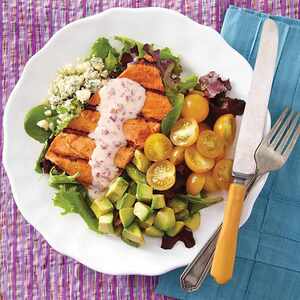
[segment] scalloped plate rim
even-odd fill
[[[245,66],[248,65],[248,69],[251,68],[247,61],[235,50],[229,46],[221,36],[213,29],[197,23],[185,16],[175,11],[162,8],[141,8],[137,9],[129,8],[112,8],[98,14],[77,20],[68,24],[56,32],[41,49],[28,60],[19,79],[10,96],[5,107],[3,119],[4,136],[3,153],[3,164],[9,178],[13,195],[18,208],[26,220],[35,227],[35,228],[55,250],[63,254],[71,257],[83,264],[97,271],[104,272],[110,274],[122,275],[127,274],[158,275],[185,265],[191,261],[193,257],[175,263],[171,266],[148,270],[143,270],[138,266],[128,266],[125,272],[124,268],[120,271],[106,267],[95,267],[92,263],[82,259],[82,255],[78,255],[77,251],[72,251],[63,245],[58,245],[49,237],[49,233],[39,229],[39,225],[37,219],[33,220],[30,215],[24,214],[21,199],[17,198],[17,184],[8,159],[9,143],[8,131],[9,121],[8,117],[17,100],[16,95],[20,88],[22,88],[25,78],[29,76],[30,68],[34,66],[36,60],[41,56],[45,54],[50,46],[55,43],[56,39],[63,33],[70,30],[77,25],[95,21],[102,18],[102,16],[110,15],[116,12],[140,14],[151,12],[172,15],[177,18],[181,17],[183,21],[192,23],[201,29],[209,30],[211,34],[215,36],[216,39],[222,40],[224,47],[230,48],[232,52]],[[249,207],[245,213],[240,225],[244,224],[250,215],[254,202],[249,201]],[[261,190],[267,178],[268,174],[266,174],[260,181],[258,189]],[[268,114],[268,118],[266,124],[266,130],[270,129],[270,114]]]

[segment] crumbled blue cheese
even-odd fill
[[[51,122],[49,124],[49,129],[52,131],[54,131],[55,127],[54,129],[54,124],[55,123]]]
[[[89,89],[90,91],[94,93],[95,92],[103,86],[103,81],[102,81],[99,79],[91,79],[86,81],[85,88]]]
[[[48,100],[52,106],[62,105],[61,104],[69,99],[77,99],[82,102],[83,101],[87,102],[89,98],[83,97],[87,95],[87,91],[79,92],[80,96],[76,96],[76,92],[82,90],[89,90],[91,94],[103,86],[102,81],[108,77],[108,71],[104,69],[104,64],[102,59],[98,57],[93,57],[89,60],[85,61],[80,61],[73,65],[69,64],[64,66],[58,71],[57,76],[53,81],[50,87]]]
[[[102,59],[97,57],[93,57],[90,59],[90,63],[92,67],[96,70],[100,72],[104,69],[104,65]]]
[[[91,95],[91,91],[88,89],[80,89],[82,90],[77,90],[76,92],[76,96],[78,100],[82,103],[84,103],[88,101]]]
[[[51,116],[52,115],[52,111],[51,110],[47,110],[44,112],[45,116]]]
[[[106,82],[108,78],[108,71],[106,70],[102,59],[98,57],[93,57],[86,61],[79,60],[74,64],[70,64],[66,65],[59,70],[58,70],[56,78],[52,82],[49,89],[47,99],[52,110],[57,113],[57,120],[56,125],[51,124],[50,128],[53,132],[53,126],[54,130],[58,132],[64,128],[72,118],[78,115],[84,104],[87,103],[93,93],[100,89]],[[49,112],[45,112],[45,116],[51,116],[51,110]]]
[[[48,121],[44,119],[45,120],[41,120],[37,122],[37,126],[45,130],[48,130],[49,129],[49,125]]]

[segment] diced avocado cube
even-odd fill
[[[123,208],[119,210],[119,213],[120,219],[124,227],[128,227],[133,221],[135,217],[134,212],[133,214],[134,209],[131,207],[127,207],[129,208]]]
[[[103,197],[97,199],[92,202],[91,208],[98,219],[101,215],[103,215],[113,211],[114,208],[110,200],[103,196]]]
[[[129,227],[125,228],[124,229],[122,235],[124,238],[139,245],[140,246],[144,244],[144,238],[140,228],[139,227],[136,223],[132,223]]]
[[[158,229],[154,226],[151,226],[147,228],[144,231],[145,235],[153,237],[162,237],[164,234],[164,232]]]
[[[173,209],[175,214],[180,212],[187,208],[187,201],[182,199],[176,198],[174,198],[170,201],[169,201],[168,205]]]
[[[154,209],[160,209],[165,207],[166,206],[165,201],[165,196],[162,194],[153,194],[152,199],[151,208]]]
[[[150,161],[147,158],[143,152],[137,149],[136,149],[134,153],[134,155],[133,162],[135,166],[136,166],[138,170],[144,173],[147,171],[150,165]]]
[[[201,217],[199,212],[198,212],[194,214],[190,217],[184,221],[186,228],[187,226],[190,230],[194,231],[198,229],[200,225],[201,221]]]
[[[145,174],[144,174],[140,171],[132,164],[128,164],[126,167],[126,171],[128,175],[134,182],[139,183],[146,183],[146,178]]]
[[[154,216],[152,213],[146,220],[142,222],[141,223],[140,219],[138,223],[139,225],[142,229],[146,229],[148,227],[152,226],[154,222]]]
[[[175,226],[168,230],[166,233],[168,236],[173,237],[177,235],[183,228],[185,224],[183,221],[177,221],[175,224]]]
[[[170,207],[166,207],[159,210],[155,218],[154,225],[154,226],[163,231],[167,231],[172,228],[175,224],[176,223],[175,216],[173,209],[169,208]]]
[[[103,215],[99,217],[99,232],[104,233],[114,233],[113,220],[113,214],[111,211],[110,213]]]
[[[138,183],[137,186],[136,196],[137,200],[142,201],[147,203],[151,203],[152,199],[153,192],[153,188],[146,184],[142,183]]]
[[[129,240],[125,237],[124,236],[123,232],[122,231],[121,236],[122,241],[123,241],[127,244],[134,247],[138,247],[140,246],[139,244]]]
[[[123,226],[122,225],[118,225],[120,226],[115,227],[114,233],[116,234],[114,235],[121,236],[123,230]]]
[[[128,182],[123,178],[121,177],[117,177],[110,185],[107,192],[105,196],[111,200],[111,201],[115,202],[120,199],[121,199],[126,190],[128,186]]]
[[[116,208],[119,210],[126,207],[132,207],[134,204],[136,200],[135,196],[131,194],[127,193],[125,193],[122,198],[118,200],[116,204]]]
[[[185,209],[180,212],[175,214],[175,217],[177,221],[185,221],[188,217],[189,219],[190,214],[188,209]]]
[[[136,202],[134,206],[133,213],[139,220],[143,222],[144,221],[150,216],[151,212],[152,212],[150,207],[147,205],[141,202]]]
[[[135,182],[131,182],[128,189],[128,193],[134,195],[135,197],[136,193],[137,185]]]

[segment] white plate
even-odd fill
[[[34,172],[33,167],[41,149],[40,145],[25,134],[23,127],[24,114],[33,106],[39,103],[47,93],[48,86],[57,69],[64,64],[73,62],[78,57],[85,55],[91,44],[100,36],[124,35],[142,41],[168,47],[181,55],[184,68],[190,72],[202,75],[214,69],[225,78],[230,78],[233,88],[230,96],[246,99],[252,75],[252,69],[245,59],[229,46],[217,32],[210,28],[198,24],[186,17],[174,11],[158,8],[136,9],[122,9],[116,8],[72,23],[57,32],[43,48],[29,60],[18,83],[12,92],[5,110],[4,121],[4,163],[11,185],[13,194],[18,207],[26,220],[38,230],[54,249],[77,260],[95,270],[112,274],[134,274],[157,275],[188,264],[222,221],[224,204],[218,204],[202,211],[202,226],[195,234],[196,246],[190,249],[185,248],[182,243],[178,243],[172,250],[164,250],[160,248],[160,239],[147,239],[144,247],[136,249],[125,244],[115,237],[99,235],[89,230],[80,217],[74,214],[62,216],[59,208],[54,207],[51,199],[54,191],[47,185],[47,176],[41,176]],[[266,175],[252,190],[244,206],[241,224],[245,222],[249,216],[254,202],[266,179]],[[270,129],[270,119],[266,127]]]

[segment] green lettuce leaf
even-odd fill
[[[89,228],[97,232],[98,232],[98,220],[94,214],[90,207],[90,200],[88,194],[86,190],[76,179],[79,175],[78,173],[72,176],[67,175],[64,173],[60,174],[53,168],[50,173],[49,180],[49,185],[57,189],[57,191],[53,198],[54,205],[63,209],[62,214],[72,213],[76,213],[80,215],[86,223]]]
[[[67,189],[63,186],[58,191],[55,195],[53,199],[54,205],[59,207],[63,209],[62,214],[72,213],[76,213],[80,215],[91,230],[98,232],[98,220],[92,211],[87,203],[86,199],[84,199],[85,196],[83,192],[75,186]]]
[[[193,89],[197,84],[198,83],[198,79],[196,75],[192,75],[188,77],[187,77],[180,82],[179,83],[177,87],[177,88],[180,93],[184,93],[188,91],[189,89]]]
[[[170,49],[171,48],[165,47],[167,48],[160,49],[160,59],[162,60],[169,59],[173,61],[174,61],[175,65],[173,69],[173,73],[177,75],[179,75],[182,71],[182,67],[180,63],[180,58],[178,56],[174,55]]]
[[[145,52],[143,49],[144,44],[140,42],[133,39],[131,39],[127,37],[123,36],[115,36],[115,39],[122,43],[123,44],[122,53],[129,52],[130,52],[130,49],[136,46],[137,46],[138,50],[138,57],[140,58],[144,57]],[[121,55],[120,56],[121,58]]]
[[[170,59],[176,62],[179,62],[179,57],[174,55],[170,49],[170,48],[167,47],[160,50],[160,58],[163,59]]]
[[[61,185],[66,185],[64,184],[73,185],[79,185],[79,183],[76,179],[79,175],[79,173],[77,173],[71,176],[64,173],[58,174],[55,169],[54,167],[50,172],[50,174],[48,182],[51,187],[57,188],[59,189]]]
[[[113,71],[116,67],[118,63],[118,60],[117,59],[112,52],[113,51],[109,51],[108,55],[107,56],[104,61],[106,67],[108,71]]]
[[[112,52],[112,47],[110,44],[108,39],[103,37],[101,37],[97,39],[91,47],[90,52],[90,56],[101,57],[99,58],[105,59],[108,55],[111,50]]]

